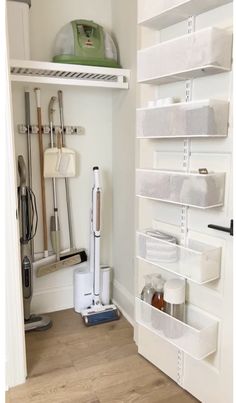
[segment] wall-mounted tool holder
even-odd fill
[[[81,135],[85,134],[85,128],[84,128],[80,126],[65,126],[64,129],[64,135]],[[27,134],[28,129],[26,125],[24,124],[19,124],[17,125],[18,133],[21,134]],[[38,134],[38,132],[39,130],[37,125],[31,125],[30,124],[29,129],[30,134]],[[42,126],[43,134],[49,135],[50,133],[50,129],[49,125],[44,125]],[[57,133],[58,130],[61,130],[61,126],[53,126],[53,132],[56,133]]]

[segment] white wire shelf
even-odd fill
[[[11,81],[16,82],[23,82],[45,84],[52,84],[76,86],[81,86],[96,87],[116,89],[129,89],[130,70],[103,67],[66,64],[26,60],[11,60],[10,65]]]
[[[160,30],[177,23],[185,20],[193,15],[197,15],[226,4],[231,2],[233,0],[206,0],[202,1],[196,0],[168,0],[164,2],[159,2],[155,0],[149,0],[145,2],[139,1],[138,20],[139,25],[142,25],[152,29]]]

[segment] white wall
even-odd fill
[[[46,86],[41,85],[43,123],[48,123],[48,104],[51,96],[57,95],[58,89],[62,89],[64,94],[64,116],[66,125],[79,125],[84,127],[85,131],[84,135],[72,137],[66,136],[67,146],[76,150],[78,158],[78,177],[69,180],[72,203],[72,214],[74,234],[76,247],[89,247],[89,213],[91,196],[92,174],[93,165],[99,165],[101,169],[101,178],[103,191],[102,240],[101,262],[112,265],[112,110],[112,90],[91,88]],[[81,18],[92,19],[104,26],[109,32],[111,28],[111,0],[49,0],[32,0],[32,6],[30,10],[30,20],[31,58],[35,60],[51,60],[54,38],[61,27],[69,21]],[[34,278],[34,297],[32,303],[32,312],[45,312],[72,307],[73,303],[73,267],[38,279]],[[26,136],[17,133],[17,123],[24,123],[24,85],[13,83],[14,124],[16,151],[16,157],[20,154],[26,155]],[[36,136],[32,136],[33,182],[33,189],[36,193],[40,219],[38,231],[35,240],[35,252],[40,253],[43,249],[42,227],[38,145]],[[59,216],[61,229],[62,249],[69,246],[64,184],[64,180],[59,180],[58,192]],[[48,227],[50,217],[52,213],[52,190],[51,179],[46,180]],[[31,122],[36,124],[36,109],[33,85],[29,87],[31,94]],[[44,136],[44,146],[49,147],[49,137]],[[55,115],[55,123],[59,124],[58,106]]]
[[[112,147],[113,151],[113,258],[115,278],[114,285],[114,299],[133,319],[134,278],[134,233],[135,211],[134,183],[135,155],[135,114],[136,92],[136,27],[137,21],[136,0],[124,0],[112,1],[112,23],[114,35],[119,46],[120,56],[120,60],[122,67],[131,69],[131,84],[128,92],[114,92],[113,97],[113,143]]]

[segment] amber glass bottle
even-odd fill
[[[156,277],[153,281],[153,287],[155,290],[155,292],[152,298],[152,300],[151,304],[156,308],[163,311],[164,309],[164,290],[163,292],[164,283],[163,279]]]

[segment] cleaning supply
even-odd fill
[[[146,234],[150,237],[147,237],[146,242],[146,259],[157,263],[160,262],[170,263],[178,261],[178,250],[176,246],[178,240],[173,236],[159,231],[151,228],[152,229],[146,229]]]
[[[100,287],[101,301],[103,305],[107,305],[110,304],[111,296],[111,269],[109,266],[103,265],[101,266],[100,267]]]
[[[82,263],[80,267],[75,270],[74,271],[74,306],[75,312],[79,313],[83,310],[92,305],[92,301],[93,295],[92,291],[93,287],[93,277],[91,272],[87,263]]]
[[[152,284],[152,280],[151,275],[146,275],[145,278],[145,285],[142,290],[141,293],[141,299],[147,303],[150,304],[152,303],[152,299],[154,294],[155,294],[155,290]]]
[[[164,283],[165,283],[161,276],[157,275],[159,276],[155,276],[153,280],[153,287],[155,290],[151,301],[151,305],[158,309],[163,311],[164,309]]]
[[[53,188],[53,194],[54,214],[50,220],[50,230],[52,246],[55,254],[52,258],[47,259],[47,263],[43,260],[39,262],[35,265],[36,271],[36,276],[41,277],[59,270],[70,267],[77,264],[87,261],[87,255],[85,249],[76,249],[74,248],[68,252],[64,253],[60,253],[60,230],[58,213],[57,200],[56,178],[54,177],[52,178]],[[54,105],[56,101],[56,97],[51,97],[48,110],[49,116],[51,149],[54,149],[53,117],[54,109]],[[60,138],[62,132],[60,132],[58,137]]]
[[[53,191],[53,208],[54,214],[50,219],[50,227],[51,241],[53,249],[56,255],[56,260],[59,261],[60,259],[60,236],[59,217],[58,215],[57,196],[56,180],[54,176],[52,179]],[[54,148],[53,124],[53,122],[54,104],[56,100],[56,97],[52,96],[50,100],[48,110],[49,122],[50,128],[51,150],[55,149]]]
[[[74,150],[67,148],[62,146],[62,141],[61,139],[62,135],[61,130],[58,130],[57,135],[57,146],[46,149],[44,153],[44,178],[59,178],[76,177],[76,154]]]
[[[172,279],[167,281],[164,285],[164,311],[169,315],[182,322],[184,322],[185,318],[185,280],[181,279]],[[169,320],[167,316],[165,322],[164,332],[167,337],[173,338],[177,338],[181,336],[183,328],[177,321]]]
[[[42,206],[42,210],[43,232],[44,254],[44,258],[48,257],[48,238],[47,227],[46,206],[45,181],[44,180],[44,159],[43,138],[42,121],[41,100],[41,93],[39,88],[35,88],[34,91],[35,91],[36,101],[37,112],[38,128],[38,140],[39,148],[40,170],[40,174],[41,190]]]
[[[63,27],[59,32],[56,39],[54,53],[53,61],[59,63],[75,64],[95,66],[113,67],[115,68],[119,67],[117,51],[116,47],[110,35],[99,25],[92,21],[81,19],[72,21]]]
[[[153,277],[153,281],[152,283],[155,290],[155,291],[152,298],[151,305],[157,309],[163,311],[164,311],[164,285],[165,281],[164,280],[160,275],[157,275]],[[151,318],[152,326],[157,329],[161,329],[162,325],[162,317],[159,316],[153,309],[152,311]]]
[[[90,266],[93,277],[93,288],[92,305],[86,309],[81,311],[81,314],[86,326],[89,326],[112,321],[119,319],[120,314],[116,306],[112,304],[110,305],[102,305],[100,295],[100,225],[101,191],[99,181],[99,170],[98,166],[93,168],[94,180],[94,185],[92,191],[92,200],[91,223],[91,241],[90,262]]]
[[[67,210],[68,225],[69,235],[69,250],[61,253],[61,256],[65,257],[66,256],[73,254],[71,253],[76,253],[76,251],[79,251],[75,248],[74,241],[72,224],[71,211],[71,199],[70,195],[69,182],[66,175],[64,179],[65,183],[66,198]],[[62,148],[66,148],[64,132],[64,116],[63,97],[63,93],[60,89],[58,92],[59,111],[60,115],[61,134],[61,138]]]
[[[33,290],[32,275],[32,252],[30,243],[36,234],[38,222],[38,218],[36,202],[36,198],[31,188],[26,185],[26,167],[23,156],[21,154],[18,158],[18,168],[20,179],[20,186],[18,191],[20,232],[21,256],[22,285],[25,327],[25,331],[36,330],[45,330],[51,327],[52,323],[50,319],[46,316],[36,316],[30,314],[30,308]]]

